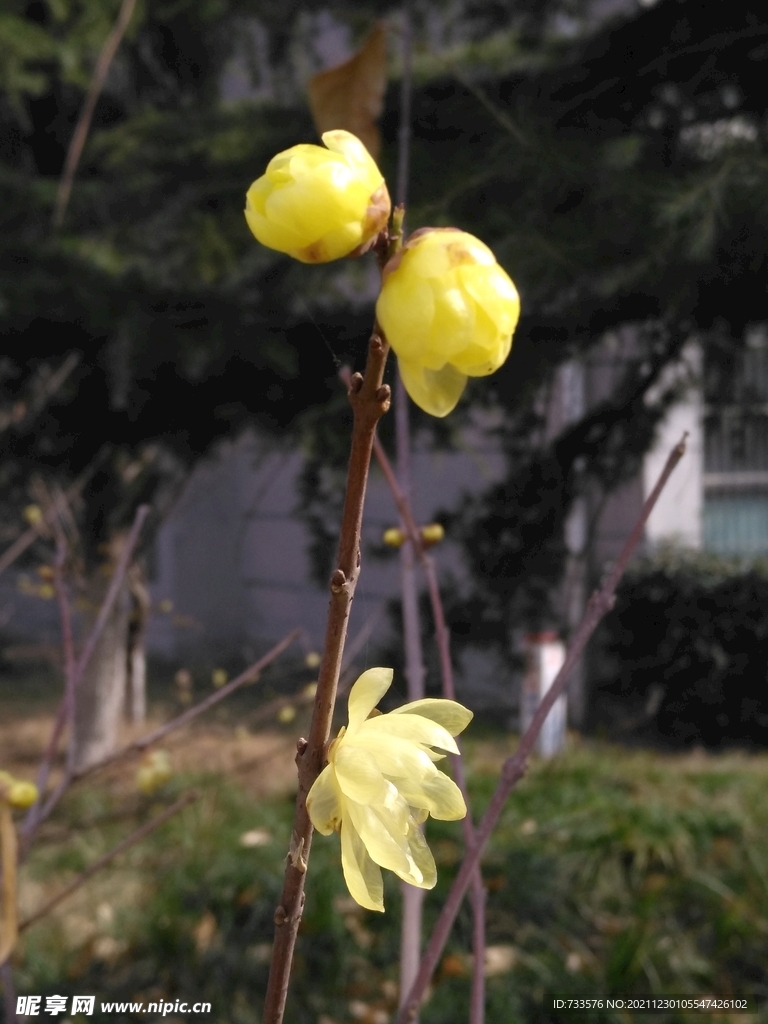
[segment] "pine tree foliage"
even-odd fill
[[[356,267],[304,268],[254,245],[242,221],[243,191],[277,150],[315,138],[302,86],[323,61],[315,42],[329,24],[352,44],[395,5],[166,0],[139,5],[101,98],[62,230],[49,226],[58,177],[98,50],[117,14],[116,0],[13,0],[0,18],[0,280],[2,479],[6,493],[21,499],[32,471],[70,478],[109,449],[85,496],[94,537],[124,521],[138,500],[157,496],[218,441],[253,421],[266,429],[295,429],[312,455],[305,485],[315,523],[327,522],[333,464],[343,464],[337,362],[356,361],[371,320]],[[768,18],[745,0],[705,8],[673,0],[603,9],[579,0],[466,0],[461,4],[414,4],[416,38],[410,226],[454,224],[487,240],[522,291],[524,314],[507,367],[468,391],[470,403],[501,410],[499,437],[508,458],[508,477],[487,494],[468,501],[454,520],[455,535],[464,542],[475,585],[455,607],[454,628],[507,647],[510,629],[540,615],[562,564],[562,523],[575,493],[594,482],[608,489],[636,470],[670,394],[650,405],[646,396],[690,336],[728,335],[738,347],[746,324],[765,318],[768,193],[764,78],[768,53]],[[610,397],[550,446],[533,445],[536,392],[563,359],[585,354],[609,332],[630,326],[638,339],[623,381]],[[399,113],[398,63],[395,59],[382,123],[383,169],[394,180]],[[39,413],[28,415],[39,374],[51,374],[74,351],[79,363]]]

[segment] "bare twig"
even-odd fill
[[[447,699],[456,700],[450,649],[450,637],[445,618],[434,561],[425,549],[421,535],[414,518],[408,496],[401,488],[381,442],[377,437],[374,443],[374,451],[397,506],[402,526],[408,536],[409,545],[416,553],[426,578],[435,628],[435,635],[439,656],[443,694]],[[471,876],[471,901],[473,913],[473,975],[470,1005],[470,1024],[483,1024],[485,1004],[485,910],[486,896],[479,864]],[[450,755],[454,776],[463,796],[468,810],[462,823],[465,845],[468,851],[476,840],[463,762],[460,756]],[[401,993],[401,1006],[405,1003],[409,993]]]
[[[199,799],[199,793],[192,791],[183,796],[158,815],[137,829],[88,867],[60,892],[19,925],[19,932],[23,931],[44,917],[120,854],[142,840],[182,809]]]
[[[285,637],[256,662],[233,680],[175,718],[133,742],[101,761],[73,773],[71,781],[77,781],[98,771],[102,770],[130,757],[140,754],[148,747],[158,742],[170,733],[194,720],[241,687],[255,680],[263,669],[278,657],[300,634],[301,630],[297,628]]]
[[[647,520],[672,472],[685,452],[687,432],[671,453],[655,487],[645,502],[639,517],[615,564],[602,585],[591,597],[584,616],[569,646],[564,663],[540,704],[519,744],[517,751],[503,765],[500,780],[475,835],[475,841],[467,852],[434,928],[417,976],[406,1003],[397,1017],[396,1024],[409,1024],[413,1021],[425,990],[434,972],[467,888],[508,796],[527,769],[527,763],[541,728],[556,700],[565,689],[572,671],[599,622],[614,604],[616,587],[642,535]]]
[[[67,551],[65,539],[61,535],[57,540],[57,555],[54,565],[53,583],[56,594],[61,624],[64,661],[64,679],[65,683],[64,706],[64,719],[68,728],[69,736],[68,765],[71,767],[74,750],[75,689],[76,681],[75,655],[68,594],[63,572]]]
[[[136,4],[136,0],[123,0],[116,21],[100,52],[86,98],[70,143],[58,189],[52,223],[55,230],[61,227],[69,200],[76,172],[88,134],[97,102],[103,88],[110,67],[129,24]]]
[[[57,513],[55,505],[51,505],[43,514],[41,522],[32,526],[13,542],[0,557],[0,575],[4,572],[7,568],[45,532]],[[99,454],[92,465],[80,476],[65,493],[66,502],[71,502],[81,491],[95,471],[107,452],[105,447]]]
[[[30,809],[21,830],[22,846],[22,855],[26,854],[34,831],[41,821],[48,817],[72,780],[72,772],[68,769],[58,787],[44,804],[45,793],[59,738],[69,715],[74,713],[74,702],[78,685],[85,672],[110,613],[119,594],[130,559],[138,542],[141,529],[150,511],[150,506],[143,505],[137,510],[132,527],[122,551],[108,590],[93,627],[74,666],[71,682],[67,684],[64,697],[59,705],[51,736],[38,772],[37,785],[39,793],[38,800]],[[68,626],[68,614],[62,624],[64,631]]]
[[[404,653],[408,700],[413,701],[423,698],[425,672],[413,547],[407,542],[400,548],[400,570]],[[413,28],[410,0],[404,0],[401,21],[401,41],[402,69],[396,193],[398,206],[406,208],[410,166]],[[415,977],[421,953],[424,890],[404,882],[401,885],[403,902],[402,909],[400,954],[400,998],[404,999]],[[406,494],[411,495],[409,401],[398,370],[395,386],[395,428],[398,472],[400,484]],[[406,227],[403,218],[402,231]]]
[[[5,1010],[5,1017],[7,1024],[17,1024],[18,1018],[16,1012],[16,995],[12,969],[10,959],[7,959],[0,967],[0,977],[3,987]]]
[[[313,830],[306,807],[307,794],[322,768],[331,725],[351,605],[360,571],[360,540],[364,502],[374,436],[378,421],[390,405],[390,388],[382,383],[388,345],[377,323],[369,344],[364,378],[357,373],[351,378],[349,392],[354,418],[351,450],[336,569],[330,579],[330,603],[316,696],[308,740],[299,741],[297,757],[299,784],[294,821],[282,895],[275,914],[275,937],[262,1024],[280,1024],[283,1018],[296,937],[303,910],[305,878]]]

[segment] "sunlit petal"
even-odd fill
[[[316,779],[307,796],[307,811],[314,828],[324,835],[329,835],[337,828],[342,819],[342,810],[339,787],[336,781],[335,772],[332,765],[328,765]]]
[[[467,726],[473,717],[473,713],[458,702],[444,699],[426,698],[403,705],[389,713],[393,715],[416,714],[438,723],[453,736],[460,734]]]
[[[365,737],[374,735],[391,735],[406,739],[414,743],[437,747],[452,753],[459,753],[458,748],[452,736],[442,725],[415,714],[393,716],[389,714],[366,720],[361,726],[355,740],[362,744]]]
[[[374,862],[369,855],[363,842],[349,818],[347,815],[341,830],[341,843],[342,867],[346,883],[350,893],[357,903],[367,909],[382,912],[384,911],[383,895],[383,882],[380,868]]]
[[[387,828],[380,818],[375,814],[372,808],[345,799],[345,808],[349,813],[353,825],[363,842],[371,858],[380,866],[396,872],[407,872],[411,870],[411,861],[405,836]]]
[[[349,713],[349,724],[348,735],[356,730],[367,718],[370,712],[374,709],[391,685],[393,677],[393,670],[386,668],[371,668],[362,674],[351,688],[348,701]]]

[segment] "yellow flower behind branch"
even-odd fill
[[[340,831],[343,875],[352,896],[363,908],[384,911],[381,867],[388,869],[413,886],[429,889],[436,885],[436,863],[419,827],[429,815],[441,820],[458,820],[468,813],[462,794],[454,782],[433,763],[446,755],[435,750],[459,753],[454,738],[468,725],[473,713],[456,702],[442,699],[425,699],[409,703],[389,713],[369,717],[392,683],[393,670],[373,667],[361,675],[349,694],[349,721],[329,747],[327,764],[307,795],[307,809],[314,827],[325,836],[335,830]]]
[[[249,187],[246,198],[245,218],[254,236],[265,246],[287,254],[305,263],[323,263],[364,252],[386,226],[391,208],[390,198],[381,172],[361,141],[349,132],[335,129],[321,135],[326,148],[302,143],[276,155],[269,163],[265,173]]]
[[[453,410],[465,388],[468,377],[489,375],[499,369],[509,354],[520,311],[520,300],[515,286],[487,246],[472,235],[453,228],[426,228],[416,231],[384,268],[382,288],[376,307],[378,321],[397,356],[404,385],[413,401],[431,415],[443,417]]]

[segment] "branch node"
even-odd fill
[[[302,737],[297,740],[297,757],[301,757],[305,752],[308,746],[308,742],[306,738]]]
[[[274,914],[274,922],[277,927],[280,927],[286,923],[287,919],[287,915],[285,909],[282,905],[279,905],[276,910]]]
[[[355,394],[359,393],[363,385],[364,380],[363,375],[356,371],[349,379],[349,383],[348,385],[350,393]]]
[[[299,839],[295,831],[292,831],[289,850],[287,859],[295,869],[304,874],[307,870],[307,862],[303,855],[305,840],[303,837]]]
[[[338,594],[342,592],[347,582],[345,573],[338,567],[331,576],[330,587],[332,594]]]
[[[388,410],[391,400],[391,390],[389,385],[383,384],[377,391],[375,395],[376,400],[384,406],[384,411]]]

